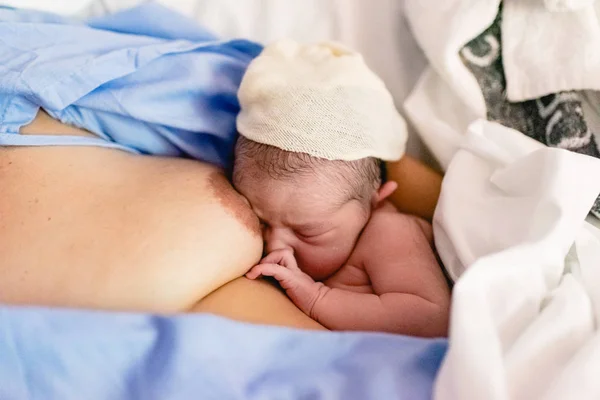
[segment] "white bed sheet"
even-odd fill
[[[600,232],[594,217],[585,218],[600,189],[600,160],[564,150],[547,148],[518,132],[496,124],[480,120],[469,126],[463,143],[450,163],[434,219],[434,229],[438,251],[451,276],[458,279],[453,292],[449,349],[436,382],[435,398],[442,400],[478,399],[497,400],[520,399],[600,399],[600,383],[596,377],[600,367],[600,332],[597,327],[600,314]]]

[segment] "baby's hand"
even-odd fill
[[[245,276],[250,279],[257,279],[260,275],[274,277],[278,281],[292,301],[305,313],[310,316],[313,308],[316,303],[330,289],[320,282],[315,282],[311,277],[299,269],[293,254],[291,250],[284,249],[282,250],[275,250],[262,259],[259,264],[252,268]]]

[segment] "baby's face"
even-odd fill
[[[318,281],[323,280],[334,274],[348,259],[362,230],[368,221],[369,211],[364,205],[355,200],[342,202],[340,193],[323,181],[313,177],[300,177],[292,181],[277,180],[266,176],[254,179],[244,179],[236,185],[237,190],[246,197],[262,223],[266,253],[281,249],[292,249],[300,269]]]

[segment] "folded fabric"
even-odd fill
[[[436,0],[405,0],[405,13],[414,36],[417,42],[421,47],[434,71],[447,83],[460,100],[479,116],[484,117],[486,112],[485,103],[477,82],[461,61],[459,57],[459,53],[463,46],[486,29],[494,20],[497,14],[500,0],[449,0],[441,2]]]
[[[484,399],[489,400],[528,399],[597,399],[600,394],[600,383],[590,372],[600,370],[600,333],[596,322],[600,314],[600,274],[597,269],[600,256],[600,230],[584,220],[600,188],[600,160],[564,150],[548,148],[514,130],[486,121],[478,121],[470,126],[465,141],[450,163],[434,218],[436,245],[441,258],[454,279],[460,276],[454,287],[451,315],[450,346],[436,382],[434,399]]]
[[[488,27],[464,45],[457,54],[458,59],[476,81],[479,88],[477,96],[465,90],[469,85],[455,85],[451,87],[442,74],[430,71],[423,76],[417,88],[408,100],[406,106],[407,114],[445,168],[459,146],[467,126],[476,118],[486,118],[514,129],[548,146],[561,148],[596,157],[600,157],[596,135],[600,134],[600,124],[595,117],[598,111],[593,103],[594,97],[572,90],[549,94],[535,99],[515,102],[507,97],[507,86],[511,83],[505,68],[505,29],[512,29],[510,24],[506,24],[506,7],[502,7]],[[591,210],[600,216],[600,196]],[[472,103],[478,103],[483,96],[484,112]],[[528,25],[523,19],[519,26]],[[471,98],[471,104],[467,103],[464,98]],[[591,54],[600,54],[599,48]],[[471,83],[470,79],[464,83]]]
[[[63,15],[73,15],[85,9],[89,4],[94,2],[96,0],[80,0],[76,1],[68,0],[54,0],[50,2],[46,0],[1,0],[0,4],[8,6],[47,11]]]
[[[559,12],[576,10],[592,5],[597,0],[544,0],[544,3],[547,9],[551,11],[559,11]]]
[[[551,12],[541,0],[449,0],[442,3],[434,0],[406,0],[406,14],[417,41],[423,49],[433,67],[449,84],[471,108],[480,113],[485,109],[482,97],[476,93],[476,87],[458,58],[458,51],[468,42],[483,32],[493,22],[501,3],[503,7],[502,36],[503,45],[502,56],[507,82],[507,92],[509,101],[523,101],[566,90],[600,89],[600,75],[596,74],[600,66],[600,22],[598,17],[600,2],[571,2],[564,0],[562,4],[581,5],[586,7],[576,7],[568,12]]]
[[[598,17],[600,3],[592,4],[566,12],[551,12],[538,2],[518,0],[503,0],[502,37],[503,45],[502,55],[507,82],[507,96],[510,101],[523,101],[562,91],[591,89],[600,91],[600,76],[597,72],[600,68],[600,21]]]
[[[549,61],[535,49],[523,50],[516,59],[514,49],[507,52],[505,38],[515,39],[520,36],[506,30],[517,23],[519,32],[532,31],[542,26],[524,17],[534,6],[538,15],[551,14],[541,1],[505,1],[502,9],[497,1],[450,0],[442,3],[424,0],[407,0],[408,18],[431,64],[405,105],[408,116],[447,172],[434,218],[435,245],[446,268],[454,281],[449,351],[436,382],[434,399],[597,399],[600,395],[600,385],[589,373],[600,369],[600,332],[597,327],[600,310],[600,275],[597,267],[600,256],[600,231],[597,218],[586,216],[590,209],[600,215],[599,201],[592,205],[600,190],[600,154],[594,134],[600,131],[600,97],[577,91],[576,69],[563,77],[550,76],[562,68],[561,60]],[[549,90],[530,100],[512,101],[506,87],[516,83],[506,66],[513,62],[532,81]],[[563,38],[557,47],[580,36],[582,26],[570,31],[559,24],[552,29]],[[567,56],[585,60],[577,51],[581,43],[575,43]],[[600,50],[600,46],[587,47],[592,63]],[[546,68],[547,75],[528,67],[529,62]],[[547,41],[543,51],[556,55]],[[564,83],[569,90],[553,92]],[[522,14],[504,13],[510,7]],[[573,12],[565,12],[563,18],[574,18]],[[523,94],[533,87],[523,83]],[[532,43],[533,38],[524,38],[523,43]]]
[[[239,323],[208,315],[157,316],[140,314],[93,312],[32,308],[2,307],[0,311],[0,399],[63,400],[199,399],[206,400],[241,399],[390,399],[430,400],[433,380],[446,349],[446,339],[426,339],[369,333],[314,332]]]
[[[460,53],[461,60],[477,80],[479,84],[486,103],[487,118],[517,130],[548,146],[562,148],[593,156],[600,157],[600,153],[596,141],[587,125],[582,111],[580,94],[574,91],[554,93],[538,98],[521,102],[512,102],[506,97],[507,79],[503,63],[502,51],[504,46],[502,31],[507,27],[502,22],[505,17],[505,10],[501,9],[493,23],[483,32],[464,46]]]
[[[230,167],[232,160],[232,148],[236,137],[235,120],[238,111],[237,90],[248,63],[263,50],[261,46],[245,40],[220,41],[193,21],[159,5],[150,3],[143,6],[81,24],[50,14],[5,8],[0,8],[0,57],[0,130],[0,145],[85,145],[115,147],[128,151],[145,154],[196,158],[222,167]],[[89,139],[55,136],[18,135],[19,128],[32,120],[40,107],[60,121],[84,128],[98,135],[100,139]]]

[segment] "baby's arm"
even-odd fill
[[[421,336],[445,336],[447,331],[450,295],[448,286],[431,247],[431,226],[416,217],[401,214],[376,212],[369,223],[359,241],[351,260],[357,260],[363,264],[369,276],[375,294],[366,294],[331,288],[321,295],[312,308],[311,316],[326,327],[336,330],[371,330],[384,331]]]

